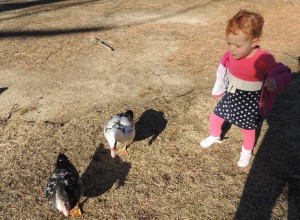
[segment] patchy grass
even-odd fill
[[[144,106],[132,108],[136,115],[137,135],[135,142],[128,149],[129,157],[112,159],[102,133],[103,125],[115,111],[123,111],[125,107],[115,106],[111,108],[99,108],[82,117],[76,118],[65,124],[40,122],[29,122],[13,119],[2,122],[0,133],[1,137],[1,174],[0,215],[8,219],[63,219],[62,214],[51,211],[45,199],[45,187],[59,152],[64,152],[80,172],[83,184],[83,195],[81,199],[84,219],[230,219],[235,216],[239,219],[260,219],[272,217],[274,219],[286,219],[289,212],[291,216],[299,216],[295,205],[297,188],[288,188],[289,185],[296,186],[300,168],[299,137],[299,97],[300,93],[298,85],[300,81],[298,72],[294,77],[292,86],[280,96],[277,107],[263,125],[255,152],[255,158],[250,168],[240,169],[236,165],[241,145],[240,130],[233,126],[226,135],[223,143],[206,150],[198,148],[198,141],[207,135],[207,124],[198,123],[196,106],[201,105],[202,99],[196,99],[197,94],[193,93],[167,102],[163,99],[149,103]],[[188,100],[198,100],[191,104]]]
[[[45,198],[45,189],[59,152],[65,153],[79,172],[83,185],[83,194],[80,201],[83,213],[82,219],[167,219],[247,219],[300,219],[300,159],[299,142],[300,100],[298,63],[299,49],[299,6],[295,0],[283,1],[169,1],[98,1],[94,0],[46,1],[19,0],[12,3],[3,3],[0,19],[1,34],[0,39],[1,52],[0,97],[1,104],[0,137],[0,218],[9,220],[16,219],[65,219],[62,214],[51,210]],[[279,98],[275,109],[262,125],[260,135],[254,151],[254,159],[250,167],[245,169],[238,168],[237,163],[242,144],[241,130],[234,126],[226,133],[223,143],[208,149],[201,149],[198,144],[209,132],[209,116],[217,102],[210,94],[219,60],[226,49],[224,30],[227,19],[241,8],[252,9],[263,14],[266,20],[261,46],[274,54],[277,59],[293,69],[293,83]],[[128,148],[129,156],[112,159],[102,131],[104,125],[111,115],[131,108],[135,114],[137,133],[134,143]],[[114,51],[109,50],[102,44],[101,40],[114,47]],[[36,118],[46,118],[45,122]]]

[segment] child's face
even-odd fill
[[[248,35],[245,33],[241,31],[237,31],[235,34],[231,33],[227,36],[227,41],[229,53],[230,52],[234,58],[238,60],[246,57],[250,57],[254,54],[254,50],[256,47],[258,43],[258,38],[253,39]]]

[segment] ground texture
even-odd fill
[[[0,3],[0,158],[0,215],[2,219],[64,219],[63,215],[50,209],[45,199],[45,187],[59,152],[65,153],[78,170],[83,184],[81,203],[83,214],[79,219],[291,219],[300,219],[300,193],[300,127],[300,78],[299,67],[300,45],[300,0],[272,1],[198,1],[194,0],[178,1],[89,0],[5,1]],[[272,113],[264,122],[254,151],[255,157],[249,168],[241,169],[236,166],[243,139],[240,130],[233,125],[225,136],[223,143],[205,150],[199,148],[198,142],[208,135],[209,117],[218,100],[210,96],[218,64],[227,47],[224,35],[226,21],[241,8],[257,11],[265,17],[265,24],[261,47],[272,52],[278,61],[290,67],[293,73],[293,82],[287,90],[280,95],[276,106]],[[128,109],[134,110],[137,133],[135,141],[128,149],[129,156],[112,159],[102,131],[104,125],[111,116]]]

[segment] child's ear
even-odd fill
[[[256,38],[252,40],[252,47],[254,47],[254,48],[258,46],[260,39],[258,38]]]

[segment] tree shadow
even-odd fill
[[[139,119],[135,124],[136,129],[136,133],[134,141],[140,141],[148,138],[151,137],[151,138],[148,143],[148,145],[151,145],[165,128],[167,124],[168,121],[165,119],[164,114],[163,112],[154,110],[153,109],[149,109],[144,112],[143,113]]]
[[[7,38],[12,37],[10,38],[17,37],[46,37],[60,35],[65,35],[81,33],[90,32],[106,31],[111,29],[114,27],[102,26],[104,27],[98,26],[100,27],[78,28],[80,27],[65,29],[58,29],[42,30],[38,30],[18,31],[0,31],[0,39],[3,38]]]
[[[245,184],[243,193],[236,213],[234,219],[272,219],[272,211],[279,197],[288,200],[288,219],[300,219],[300,129],[300,72],[292,74],[292,83],[278,98],[276,106],[266,120],[269,127],[255,156],[252,166]]]
[[[0,12],[14,10],[30,7],[40,5],[50,4],[52,3],[64,1],[65,0],[40,0],[38,1],[32,1],[24,2],[6,3],[0,4]]]
[[[5,11],[18,10],[26,9],[26,8],[40,5],[39,9],[35,8],[35,10],[25,10],[23,11],[18,15],[13,16],[9,17],[1,18],[0,21],[10,20],[13,19],[17,19],[42,13],[56,10],[60,10],[65,8],[78,6],[82,5],[102,1],[100,0],[96,0],[74,1],[56,0],[52,0],[44,1],[40,0],[42,1],[27,2],[21,3],[5,3],[1,5],[0,6],[0,13]]]
[[[181,10],[167,14],[158,15],[153,18],[149,18],[136,21],[132,21],[123,25],[103,26],[98,27],[80,28],[76,27],[65,31],[61,29],[48,30],[36,30],[16,31],[4,30],[0,31],[0,38],[7,38],[27,36],[34,37],[40,37],[52,35],[72,34],[78,30],[78,32],[82,32],[103,31],[114,29],[120,29],[126,27],[132,26],[136,26],[153,22],[165,19],[168,19],[178,15],[183,14],[201,7],[204,7],[210,4],[210,2],[205,3],[199,3]],[[55,10],[59,10],[63,8],[71,7],[81,5],[97,2],[102,2],[99,0],[91,0],[70,2],[66,1],[58,0],[46,0],[44,1],[40,0],[38,1],[34,1],[19,3],[8,3],[0,5],[0,11],[6,11],[20,9],[34,6],[39,5],[50,5],[50,7],[41,7],[41,9],[37,11],[31,12],[33,11],[27,12],[26,10],[23,14],[12,17],[7,17],[0,20],[1,21],[21,18],[27,16],[32,16],[33,14],[37,14],[45,12],[49,12]],[[57,4],[51,4],[55,2]]]
[[[122,161],[120,157],[117,156],[113,159],[110,154],[110,150],[106,149],[102,143],[96,150],[89,165],[81,177],[82,187],[82,195],[89,198],[96,197],[103,194],[110,189],[116,183],[118,188],[125,184],[126,178],[131,168],[131,164],[126,162]]]
[[[1,88],[0,89],[0,94],[1,94],[7,90],[9,88],[7,87],[3,87]]]

